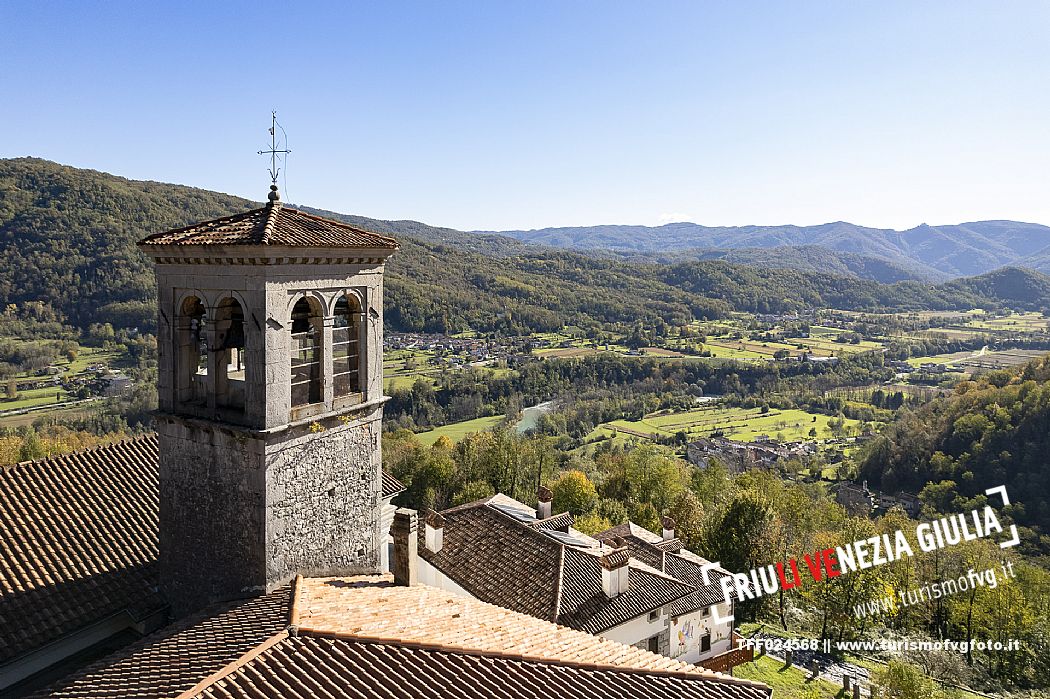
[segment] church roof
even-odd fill
[[[392,252],[400,247],[393,238],[333,220],[320,217],[283,205],[278,199],[260,208],[229,216],[151,235],[139,241],[138,245],[147,249],[154,246],[263,246],[341,248],[385,250]]]
[[[223,605],[190,621],[165,629],[57,684],[40,695],[59,699],[178,696],[185,699],[240,698],[271,696],[388,697],[408,696],[513,699],[554,696],[567,698],[624,699],[636,697],[718,699],[766,699],[771,691],[763,685],[730,677],[429,586],[395,586],[388,576],[358,576],[345,578],[300,578],[294,585],[252,600]]]
[[[167,609],[167,603],[157,591],[159,580],[157,571],[159,512],[158,443],[155,433],[96,448],[0,468],[0,620],[0,665],[118,613],[127,613],[137,622]],[[382,497],[387,500],[405,489],[398,480],[383,472]]]
[[[167,607],[157,592],[157,573],[159,505],[157,440],[153,435],[49,459],[0,468],[0,616],[4,621],[0,630],[0,664],[117,613],[127,612],[137,621]]]

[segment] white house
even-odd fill
[[[665,519],[663,537],[629,522],[592,537],[574,529],[569,514],[550,515],[550,491],[541,488],[537,510],[502,494],[442,511],[429,513],[419,531],[417,573],[420,582],[548,620],[607,639],[646,649],[690,664],[705,663],[733,649],[733,621],[714,621],[732,616],[734,600],[725,601],[718,580],[730,573],[717,567],[709,570],[706,584],[702,572],[708,561],[685,549],[674,535],[672,520]]]

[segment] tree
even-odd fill
[[[574,519],[574,527],[584,533],[592,536],[607,530],[613,526],[609,520],[600,516],[595,512],[590,512]]]
[[[939,699],[946,697],[933,680],[925,676],[918,667],[902,661],[891,660],[884,668],[875,670],[872,677],[872,690],[878,690],[878,696],[888,699]]]
[[[704,517],[703,507],[698,498],[690,491],[683,491],[672,504],[667,513],[675,522],[675,534],[685,545],[687,549],[696,550],[702,545]]]
[[[18,397],[18,388],[16,379],[12,379],[7,382],[6,387],[6,397],[10,400],[16,400]]]
[[[583,472],[576,470],[570,470],[562,474],[552,487],[553,497],[553,509],[554,513],[567,512],[575,516],[579,516],[592,510],[597,502],[598,497],[597,492],[593,484]]]
[[[470,481],[452,498],[452,505],[456,506],[484,499],[495,495],[495,490],[488,482],[482,481]]]
[[[25,436],[19,451],[19,461],[27,461],[41,459],[47,456],[47,449],[38,435],[35,430],[30,429]]]

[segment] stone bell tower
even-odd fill
[[[155,420],[160,446],[160,582],[176,617],[213,602],[267,592],[299,573],[310,575],[344,575],[379,571],[380,551],[383,273],[385,260],[399,248],[393,239],[283,206],[275,185],[265,207],[147,237],[138,246],[154,260],[158,293],[159,410]]]

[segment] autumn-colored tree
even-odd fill
[[[588,477],[582,472],[577,470],[571,470],[562,474],[554,483],[551,489],[553,493],[553,509],[555,513],[568,512],[576,517],[591,511],[597,502],[598,496],[595,487]]]

